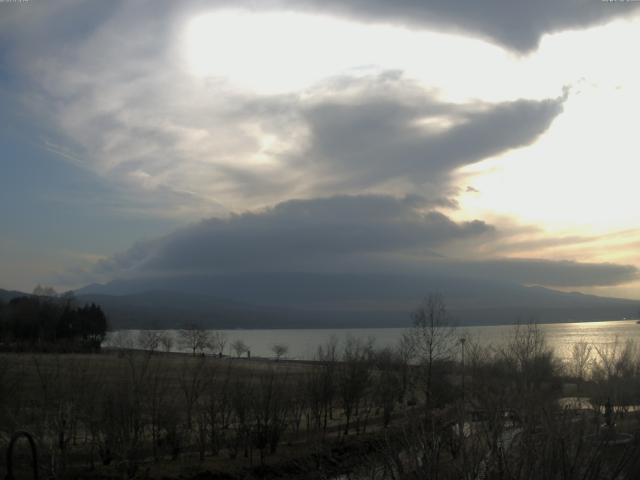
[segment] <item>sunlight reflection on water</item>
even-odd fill
[[[394,346],[407,329],[401,328],[360,328],[358,329],[271,329],[223,330],[228,340],[226,353],[230,355],[229,346],[234,340],[241,339],[248,345],[253,357],[272,357],[271,347],[275,344],[286,344],[289,349],[287,357],[293,359],[312,359],[319,345],[324,344],[334,335],[341,345],[350,336],[364,339],[373,338],[377,347]],[[544,324],[539,325],[545,334],[548,343],[560,358],[569,358],[572,344],[581,340],[600,345],[615,342],[616,336],[621,343],[629,339],[640,341],[640,325],[634,320]],[[513,335],[514,325],[500,325],[498,326],[467,326],[459,327],[456,335],[469,337],[483,345],[491,345],[498,347],[506,344]],[[174,351],[181,351],[177,341],[177,331],[170,329],[169,333],[175,337]],[[104,346],[112,346],[113,332],[105,341]],[[134,340],[138,331],[132,330],[128,336]]]

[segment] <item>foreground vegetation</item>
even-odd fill
[[[450,325],[441,298],[432,295],[414,314],[414,326],[395,348],[376,349],[372,342],[349,338],[343,345],[335,341],[319,346],[313,362],[274,361],[195,354],[189,355],[125,349],[101,354],[0,354],[0,441],[5,448],[12,431],[27,430],[37,438],[42,478],[303,478],[327,478],[456,479],[638,479],[638,448],[635,436],[640,430],[640,417],[633,406],[640,404],[640,355],[633,342],[596,345],[577,342],[572,357],[561,362],[547,346],[541,331],[533,324],[515,327],[510,342],[501,349],[478,345],[471,339],[462,339]],[[632,441],[615,446],[610,432],[628,432]],[[185,332],[184,339],[196,337],[196,332]],[[29,456],[22,452],[23,469]]]

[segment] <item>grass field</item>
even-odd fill
[[[42,478],[216,478],[237,479],[252,478],[331,479],[353,473],[356,478],[441,478],[447,480],[478,477],[482,472],[520,472],[507,478],[580,478],[600,480],[603,472],[619,472],[618,479],[636,478],[640,471],[640,417],[637,407],[640,382],[640,356],[632,343],[591,359],[588,370],[560,362],[546,346],[534,327],[516,331],[508,348],[496,349],[468,345],[464,365],[449,358],[431,363],[387,350],[374,351],[363,342],[348,342],[341,351],[314,362],[237,358],[123,350],[91,354],[0,354],[0,447],[5,448],[12,432],[25,429],[37,439]],[[582,397],[580,404],[563,399],[563,384],[571,383]],[[23,442],[19,451],[22,474],[29,469]],[[623,445],[610,446],[609,439],[621,435],[633,440]],[[557,471],[573,472],[570,476],[553,477]]]
[[[0,354],[0,442],[5,448],[12,431],[25,430],[37,437],[40,456],[51,469],[66,474],[120,475],[125,472],[149,475],[177,475],[209,469],[235,475],[247,468],[278,464],[307,464],[311,453],[316,454],[315,462],[339,441],[343,447],[381,428],[381,409],[376,405],[370,369],[366,367],[365,378],[348,378],[354,373],[336,366],[329,368],[319,363],[155,353],[151,355],[140,351],[114,351],[98,354]],[[357,390],[349,393],[349,382]],[[345,432],[348,414],[350,427]]]

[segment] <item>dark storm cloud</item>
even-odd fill
[[[208,274],[268,271],[277,272],[378,272],[422,274],[493,279],[503,281],[551,286],[592,286],[621,284],[637,278],[638,272],[634,266],[611,264],[590,264],[573,262],[523,259],[457,260],[444,257],[437,252],[444,245],[459,242],[479,244],[502,234],[493,227],[481,221],[457,222],[430,208],[430,202],[415,196],[400,198],[377,195],[363,195],[287,201],[262,211],[206,220],[155,240],[139,243],[129,250],[102,262],[96,272],[112,277],[158,277],[188,274]]]
[[[473,238],[492,231],[492,227],[480,221],[456,223],[441,213],[427,209],[429,203],[419,197],[411,196],[398,199],[390,196],[369,195],[365,196],[339,196],[321,199],[288,201],[258,212],[235,215],[225,219],[212,218],[154,241],[139,244],[124,254],[102,264],[102,270],[127,270],[171,272],[216,271],[239,271],[269,269],[289,271],[305,267],[339,268],[346,257],[371,254],[393,254],[399,251],[418,251],[427,256],[433,255],[431,249],[451,240]]]
[[[325,12],[371,22],[395,23],[418,29],[432,29],[475,36],[500,44],[507,48],[525,53],[535,49],[544,34],[573,29],[579,29],[605,23],[615,18],[635,14],[639,5],[633,2],[609,2],[598,0],[545,0],[529,1],[491,0],[460,2],[444,0],[291,0],[285,3],[294,8],[305,8],[311,11]]]

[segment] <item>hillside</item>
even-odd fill
[[[290,328],[407,326],[410,322],[410,313],[424,295],[430,292],[439,292],[445,297],[449,310],[458,322],[464,324],[501,324],[534,318],[541,322],[582,321],[629,318],[637,315],[640,301],[562,292],[540,287],[528,287],[510,283],[465,279],[420,276],[315,274],[299,273],[263,273],[226,276],[196,276],[155,279],[118,280],[105,285],[95,284],[76,291],[78,298],[84,301],[93,301],[104,306],[115,326],[174,326],[193,321],[221,328]]]
[[[467,279],[381,275],[359,275],[276,273],[226,276],[196,276],[147,280],[115,281],[104,285],[94,284],[75,291],[79,303],[97,303],[103,307],[113,328],[170,328],[193,322],[217,328],[320,328],[409,326],[411,312],[425,294],[436,291],[442,294],[453,317],[459,324],[478,325],[511,323],[521,320],[535,319],[540,322],[612,320],[636,317],[640,309],[640,301],[563,292],[541,287],[528,287],[515,284]],[[5,301],[25,293],[0,289],[0,299]]]

